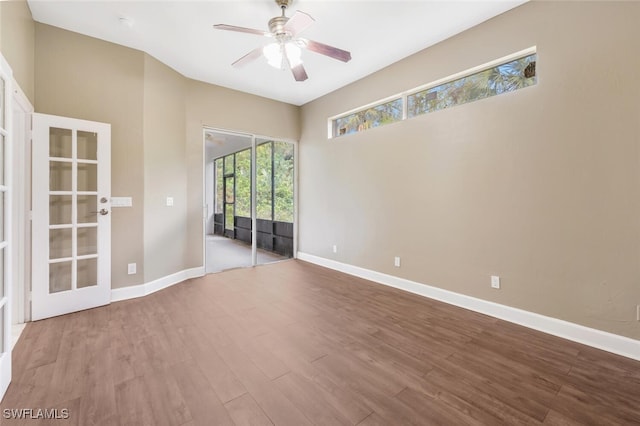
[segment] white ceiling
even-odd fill
[[[205,162],[209,162],[217,158],[249,148],[252,146],[252,136],[248,134],[237,133],[210,129],[205,129]],[[271,138],[256,137],[256,145],[272,140]]]
[[[287,13],[290,17],[297,9],[309,14],[317,21],[300,36],[350,51],[353,59],[346,64],[309,51],[303,52],[303,61],[310,79],[297,83],[290,72],[271,68],[263,57],[240,69],[232,68],[231,63],[253,49],[268,43],[270,39],[255,35],[216,30],[211,25],[221,23],[266,30],[269,19],[281,13],[274,0],[147,1],[28,0],[34,20],[144,51],[188,77],[210,83],[297,105],[304,104],[361,78],[412,54],[519,5],[528,0],[439,0],[386,1],[378,0],[294,0]],[[120,23],[120,17],[130,18],[134,24],[130,27]]]
[[[252,147],[252,137],[249,135],[237,134],[225,132],[220,132],[207,129],[205,132],[205,161],[209,162],[216,158],[230,154],[248,148]]]

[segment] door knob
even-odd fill
[[[91,211],[88,213],[94,213],[102,215],[106,215],[110,212],[104,208],[99,211]]]

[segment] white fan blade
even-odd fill
[[[316,21],[309,15],[305,13],[300,11],[296,11],[294,15],[287,21],[283,28],[286,31],[291,33],[291,35],[295,37],[297,34],[303,31]]]
[[[296,81],[304,81],[308,79],[308,76],[304,67],[303,64],[300,64],[296,66],[291,68],[291,70],[293,74]]]
[[[261,56],[263,53],[263,47],[260,47],[253,50],[236,61],[231,65],[237,68],[241,67],[247,64]]]
[[[351,56],[350,52],[331,46],[311,40],[303,39],[298,39],[302,41],[302,46],[310,50],[323,55],[345,62],[351,61]]]
[[[291,61],[287,52],[286,49],[283,49],[283,61],[291,70],[295,80],[300,82],[308,79],[308,76],[302,62],[295,66],[292,66]]]
[[[223,24],[217,24],[212,26],[216,29],[246,33],[266,36],[267,37],[272,37],[271,33],[255,29],[235,26],[231,25]]]

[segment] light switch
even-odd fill
[[[167,197],[166,200],[166,206],[172,206],[174,205],[174,201],[173,197]]]
[[[132,197],[111,197],[111,207],[132,207]]]

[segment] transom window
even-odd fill
[[[337,137],[367,130],[376,127],[424,114],[529,87],[537,83],[536,65],[537,55],[534,47],[507,57],[412,90],[348,113],[331,118],[329,138]]]
[[[399,98],[371,107],[343,117],[338,118],[333,121],[334,131],[334,136],[339,136],[353,133],[401,120],[403,112],[403,98]]]

